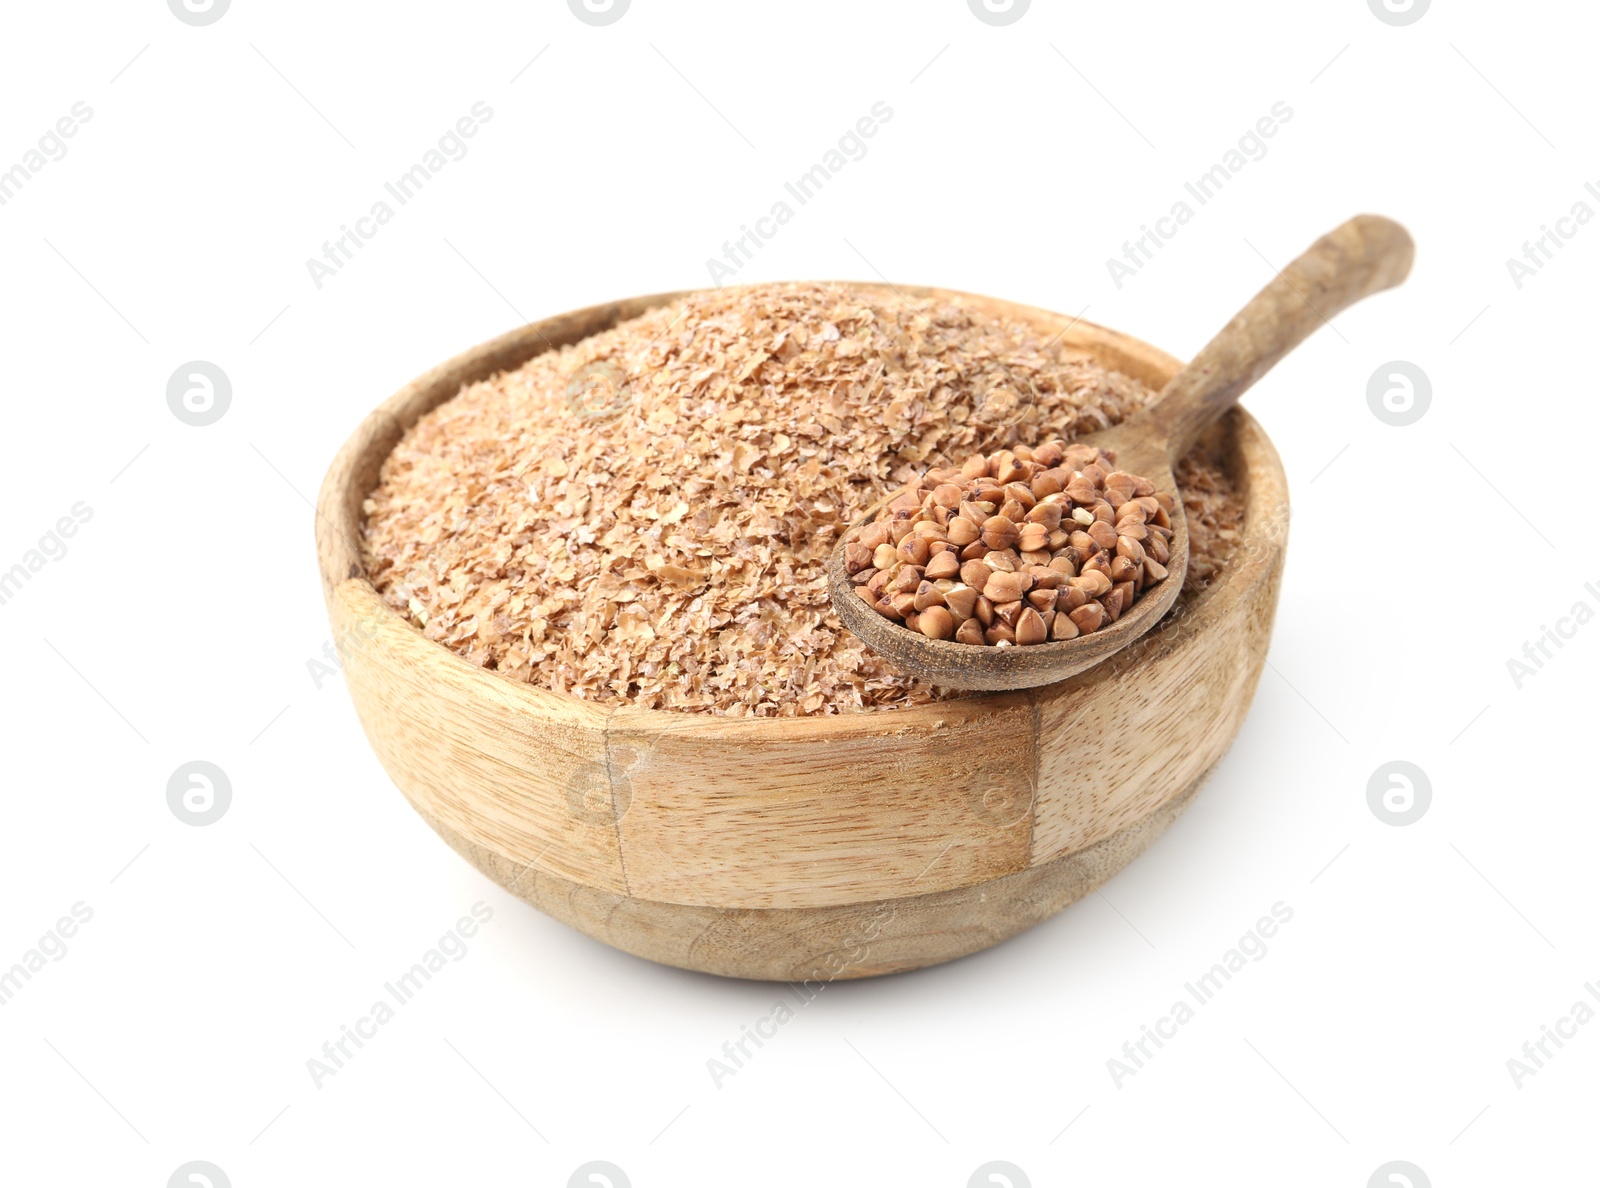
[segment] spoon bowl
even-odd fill
[[[1181,500],[1169,515],[1173,531],[1166,578],[1147,589],[1117,620],[1076,639],[1021,646],[994,647],[931,639],[879,614],[860,597],[845,568],[842,545],[830,555],[828,566],[830,600],[846,628],[881,655],[907,671],[942,687],[994,691],[1050,685],[1100,663],[1150,630],[1173,605],[1181,591],[1189,552],[1188,530]],[[1116,457],[1118,468],[1147,478],[1159,490],[1177,494],[1177,485],[1164,452],[1125,450],[1115,432],[1118,426],[1077,440],[1100,447]],[[845,536],[846,541],[873,520],[886,499],[853,524]]]
[[[1162,390],[1154,402],[1123,423],[1077,440],[1112,453],[1120,470],[1141,476],[1175,498],[1166,578],[1152,586],[1113,622],[1075,639],[1022,646],[987,646],[932,639],[879,614],[858,595],[846,569],[845,548],[894,496],[879,503],[843,533],[828,562],[830,600],[844,625],[867,645],[905,671],[940,686],[976,690],[1012,690],[1052,684],[1095,666],[1149,632],[1178,599],[1187,569],[1190,535],[1172,468],[1206,429],[1228,410],[1275,363],[1339,311],[1361,299],[1399,284],[1409,273],[1415,248],[1402,226],[1382,216],[1361,215],[1326,234],[1266,285]]]

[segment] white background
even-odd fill
[[[94,516],[0,612],[7,780],[0,852],[0,967],[9,967],[79,900],[94,917],[0,1012],[0,1181],[161,1186],[187,1160],[211,1160],[237,1185],[560,1184],[585,1160],[609,1159],[636,1185],[963,1184],[984,1160],[1010,1160],[1035,1184],[1362,1184],[1386,1160],[1411,1160],[1438,1186],[1589,1182],[1600,1025],[1587,1025],[1518,1089],[1505,1063],[1600,980],[1593,908],[1595,626],[1586,626],[1518,689],[1506,662],[1580,600],[1600,609],[1593,494],[1595,269],[1600,223],[1589,223],[1519,290],[1505,263],[1581,199],[1599,213],[1590,5],[1440,2],[1408,28],[1381,23],[1363,2],[1106,5],[1039,1],[1011,27],[983,25],[961,0],[773,5],[640,1],[614,26],[588,27],[555,0],[449,5],[240,1],[208,28],[182,24],[161,1],[8,5],[0,48],[0,170],[12,166],[79,100],[94,116],[0,213],[0,309],[8,392],[0,452],[0,570],[12,566],[78,501]],[[671,971],[607,949],[506,896],[447,849],[406,806],[366,746],[339,677],[311,677],[326,638],[308,507],[328,460],[365,412],[426,367],[526,320],[628,294],[708,285],[707,261],[882,99],[893,121],[737,278],[851,277],[949,285],[1077,313],[1189,356],[1284,262],[1350,213],[1376,210],[1406,222],[1420,244],[1414,278],[1321,331],[1246,397],[1283,452],[1295,521],[1269,669],[1234,749],[1185,818],[1099,894],[1000,948],[938,969],[829,988],[718,1089],[705,1063],[776,1002],[775,988]],[[478,900],[495,913],[468,951],[320,1090],[305,1063]],[[1280,899],[1295,911],[1269,949],[1133,1078],[1116,1088],[1105,1064]],[[1117,288],[1105,263],[1281,99],[1293,120],[1147,267]],[[305,265],[480,99],[495,115],[449,167],[319,291]],[[234,385],[226,416],[196,429],[167,409],[167,377],[193,358],[217,363]],[[194,758],[226,771],[234,800],[217,824],[195,829],[167,809],[167,777]],[[1393,758],[1426,771],[1434,800],[1417,824],[1394,828],[1368,810],[1367,778]],[[1416,363],[1433,382],[1427,415],[1397,429],[1368,409],[1368,377],[1396,358]]]

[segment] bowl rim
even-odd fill
[[[385,632],[385,646],[396,645],[421,659],[445,657],[457,678],[475,691],[534,717],[558,715],[600,731],[611,727],[671,733],[689,730],[701,739],[781,733],[790,738],[835,737],[847,727],[869,734],[896,734],[907,728],[934,729],[952,714],[1068,695],[1085,684],[1114,679],[1124,666],[1114,657],[1056,684],[1011,692],[983,692],[917,705],[784,717],[744,717],[596,702],[540,686],[507,680],[431,639],[384,600],[367,575],[361,556],[362,504],[375,483],[378,469],[404,434],[423,415],[454,397],[464,386],[517,367],[550,350],[557,350],[674,300],[717,290],[705,288],[662,292],[596,304],[529,323],[464,350],[407,382],[360,421],[328,466],[315,505],[315,539],[325,600],[342,602],[364,622],[375,616],[405,627],[404,633]],[[947,297],[989,308],[1057,332],[1068,346],[1157,388],[1184,366],[1179,359],[1136,337],[1069,315],[1001,298],[935,286],[896,285],[884,282],[823,280],[723,287],[735,291],[784,283],[835,284],[891,297]],[[1271,439],[1249,412],[1238,406],[1224,419],[1234,452],[1243,454],[1250,465],[1228,464],[1235,478],[1268,476],[1273,491],[1242,490],[1246,511],[1240,539],[1253,540],[1278,507],[1288,508],[1287,479]],[[1190,632],[1204,627],[1199,610],[1225,587],[1243,589],[1269,577],[1275,550],[1264,547],[1223,568],[1182,625],[1170,622],[1172,612],[1143,639],[1146,647],[1162,642],[1173,647]],[[1278,542],[1284,515],[1267,536]],[[360,641],[335,640],[340,651]]]

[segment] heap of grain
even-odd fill
[[[875,501],[928,468],[1006,445],[1079,435],[1119,422],[1152,398],[1144,384],[1078,356],[1033,323],[1001,319],[957,299],[905,299],[887,290],[793,283],[699,293],[471,386],[418,421],[389,456],[365,505],[363,550],[370,577],[384,598],[432,639],[510,679],[602,702],[735,715],[805,715],[923,703],[946,695],[895,670],[841,627],[829,604],[824,564],[839,534]],[[1179,470],[1179,482],[1201,492],[1190,547],[1202,571],[1223,551],[1239,515],[1219,468],[1192,460]]]

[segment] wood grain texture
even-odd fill
[[[972,886],[931,893],[831,907],[783,909],[724,908],[667,903],[606,891],[570,881],[542,867],[520,867],[422,814],[448,844],[492,880],[546,914],[614,948],[658,963],[723,976],[795,983],[808,998],[829,983],[915,970],[982,951],[1030,929],[1096,889],[1146,850],[1190,804],[1210,774],[1207,770],[1142,818],[1083,850]]]
[[[615,771],[627,773],[629,806],[619,821],[630,890],[641,897],[688,904],[768,908],[843,904],[963,886],[1025,867],[1029,861],[1035,737],[1033,707],[1026,695],[948,702],[913,722],[896,711],[790,720],[738,720],[661,711],[617,710],[607,730]]]
[[[347,580],[334,591],[328,603],[347,686],[374,752],[416,808],[470,839],[499,849],[510,861],[526,865],[542,857],[547,867],[575,880],[615,891],[627,890],[606,768],[605,712],[594,704],[501,680],[487,689],[479,683],[485,672],[426,638],[398,617],[364,581]]]
[[[1098,668],[1037,692],[1040,720],[1039,802],[1031,860],[1039,863],[1094,843],[1149,812],[1177,785],[1212,767],[1226,751],[1243,720],[1264,662],[1286,547],[1288,494],[1274,449],[1256,426],[1226,424],[1215,436],[1222,447],[1231,449],[1230,469],[1245,488],[1248,500],[1242,542],[1220,579],[1197,598],[1187,601],[1151,632]]]
[[[357,543],[361,502],[402,430],[468,383],[677,296],[667,294],[587,309],[526,327],[464,354],[408,385],[364,421],[331,466],[318,502],[318,549],[330,617],[357,713],[380,761],[419,813],[475,865],[528,902],[617,947],[675,965],[735,976],[791,978],[861,949],[838,978],[914,968],[980,949],[1035,923],[1109,877],[1164,828],[1235,734],[1260,674],[1277,595],[1286,494],[1280,463],[1257,424],[1237,410],[1217,430],[1249,499],[1244,547],[1203,596],[1136,645],[1139,663],[1091,670],[1055,686],[916,707],[815,718],[751,720],[605,706],[503,680],[429,640],[385,605],[361,570]],[[1157,386],[1179,371],[1177,360],[1132,339],[1080,321],[1065,332],[1069,346]],[[967,298],[1054,335],[1068,326],[1068,317],[987,298]]]

